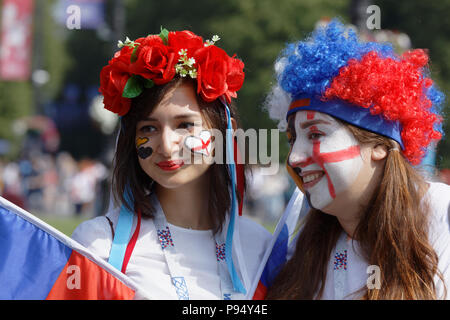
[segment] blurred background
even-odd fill
[[[273,63],[281,49],[288,43],[305,37],[315,28],[337,16],[345,23],[351,25],[367,40],[393,42],[399,53],[411,48],[428,48],[431,58],[432,78],[448,96],[450,85],[450,0],[421,1],[311,0],[198,0],[194,1],[166,0],[0,0],[0,195],[33,213],[69,235],[81,221],[105,213],[109,202],[110,170],[118,121],[115,115],[103,109],[102,98],[98,92],[100,70],[118,49],[116,41],[159,33],[161,26],[170,30],[191,30],[207,39],[216,34],[221,37],[219,46],[231,55],[235,53],[245,62],[246,79],[237,102],[243,128],[268,129],[277,127],[262,109],[262,103],[273,81]],[[283,168],[288,149],[284,135],[280,135],[280,170],[277,175],[267,176],[260,174],[260,168],[255,164],[244,212],[270,228],[280,215],[294,187]],[[430,179],[450,184],[450,135],[449,104],[448,98],[444,110],[444,130],[446,134],[440,143],[429,150],[421,166]]]

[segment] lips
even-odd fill
[[[159,167],[163,170],[168,171],[172,171],[176,170],[180,168],[184,165],[184,161],[182,160],[170,160],[168,161],[162,161],[157,163],[158,167]]]
[[[304,188],[310,188],[317,184],[325,174],[323,171],[305,171],[307,172],[302,172],[300,175],[302,179]]]

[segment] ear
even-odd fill
[[[231,124],[234,132],[235,131],[237,130],[237,121],[233,118],[231,118]]]
[[[387,146],[380,144],[376,145],[372,148],[371,156],[372,160],[377,161],[381,160],[386,158],[388,153],[387,148]]]

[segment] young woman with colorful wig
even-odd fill
[[[121,48],[100,72],[100,91],[103,95],[105,108],[121,116],[114,162],[112,189],[115,201],[106,215],[82,223],[74,232],[73,237],[135,281],[142,290],[136,296],[154,299],[245,299],[270,233],[261,226],[241,216],[245,178],[243,165],[237,162],[239,153],[231,134],[237,126],[237,113],[230,103],[244,82],[243,62],[216,46],[217,37],[206,41],[190,31],[169,32],[163,29],[160,34],[118,43]],[[222,163],[212,158],[219,152],[225,157]],[[213,135],[213,129],[222,134]]]
[[[279,121],[279,128],[286,130],[291,148],[287,161],[287,169],[299,188],[306,195],[310,209],[298,226],[295,240],[290,241],[289,260],[275,268],[270,268],[272,281],[266,284],[268,299],[442,299],[450,297],[447,293],[450,283],[450,238],[449,225],[450,203],[450,187],[444,184],[426,181],[414,166],[419,164],[431,142],[439,140],[442,136],[440,111],[445,97],[429,79],[428,56],[425,50],[410,50],[398,56],[389,43],[362,42],[352,30],[346,28],[336,19],[325,27],[317,29],[306,40],[288,45],[275,64],[277,81],[267,99],[267,108],[272,118]],[[273,254],[279,248],[275,244]]]

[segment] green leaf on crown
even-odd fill
[[[140,95],[143,90],[143,86],[138,76],[134,75],[128,79],[123,91],[122,97],[127,98],[134,98]]]
[[[154,82],[150,79],[148,79],[141,77],[141,81],[142,81],[144,87],[146,88],[150,88],[154,86]]]
[[[161,26],[161,31],[159,35],[159,36],[163,41],[165,45],[168,45],[168,39],[169,31]]]
[[[135,45],[132,52],[130,60],[132,64],[133,63],[136,61],[137,61],[137,55],[136,53],[139,46],[139,44],[138,44],[136,45]]]

